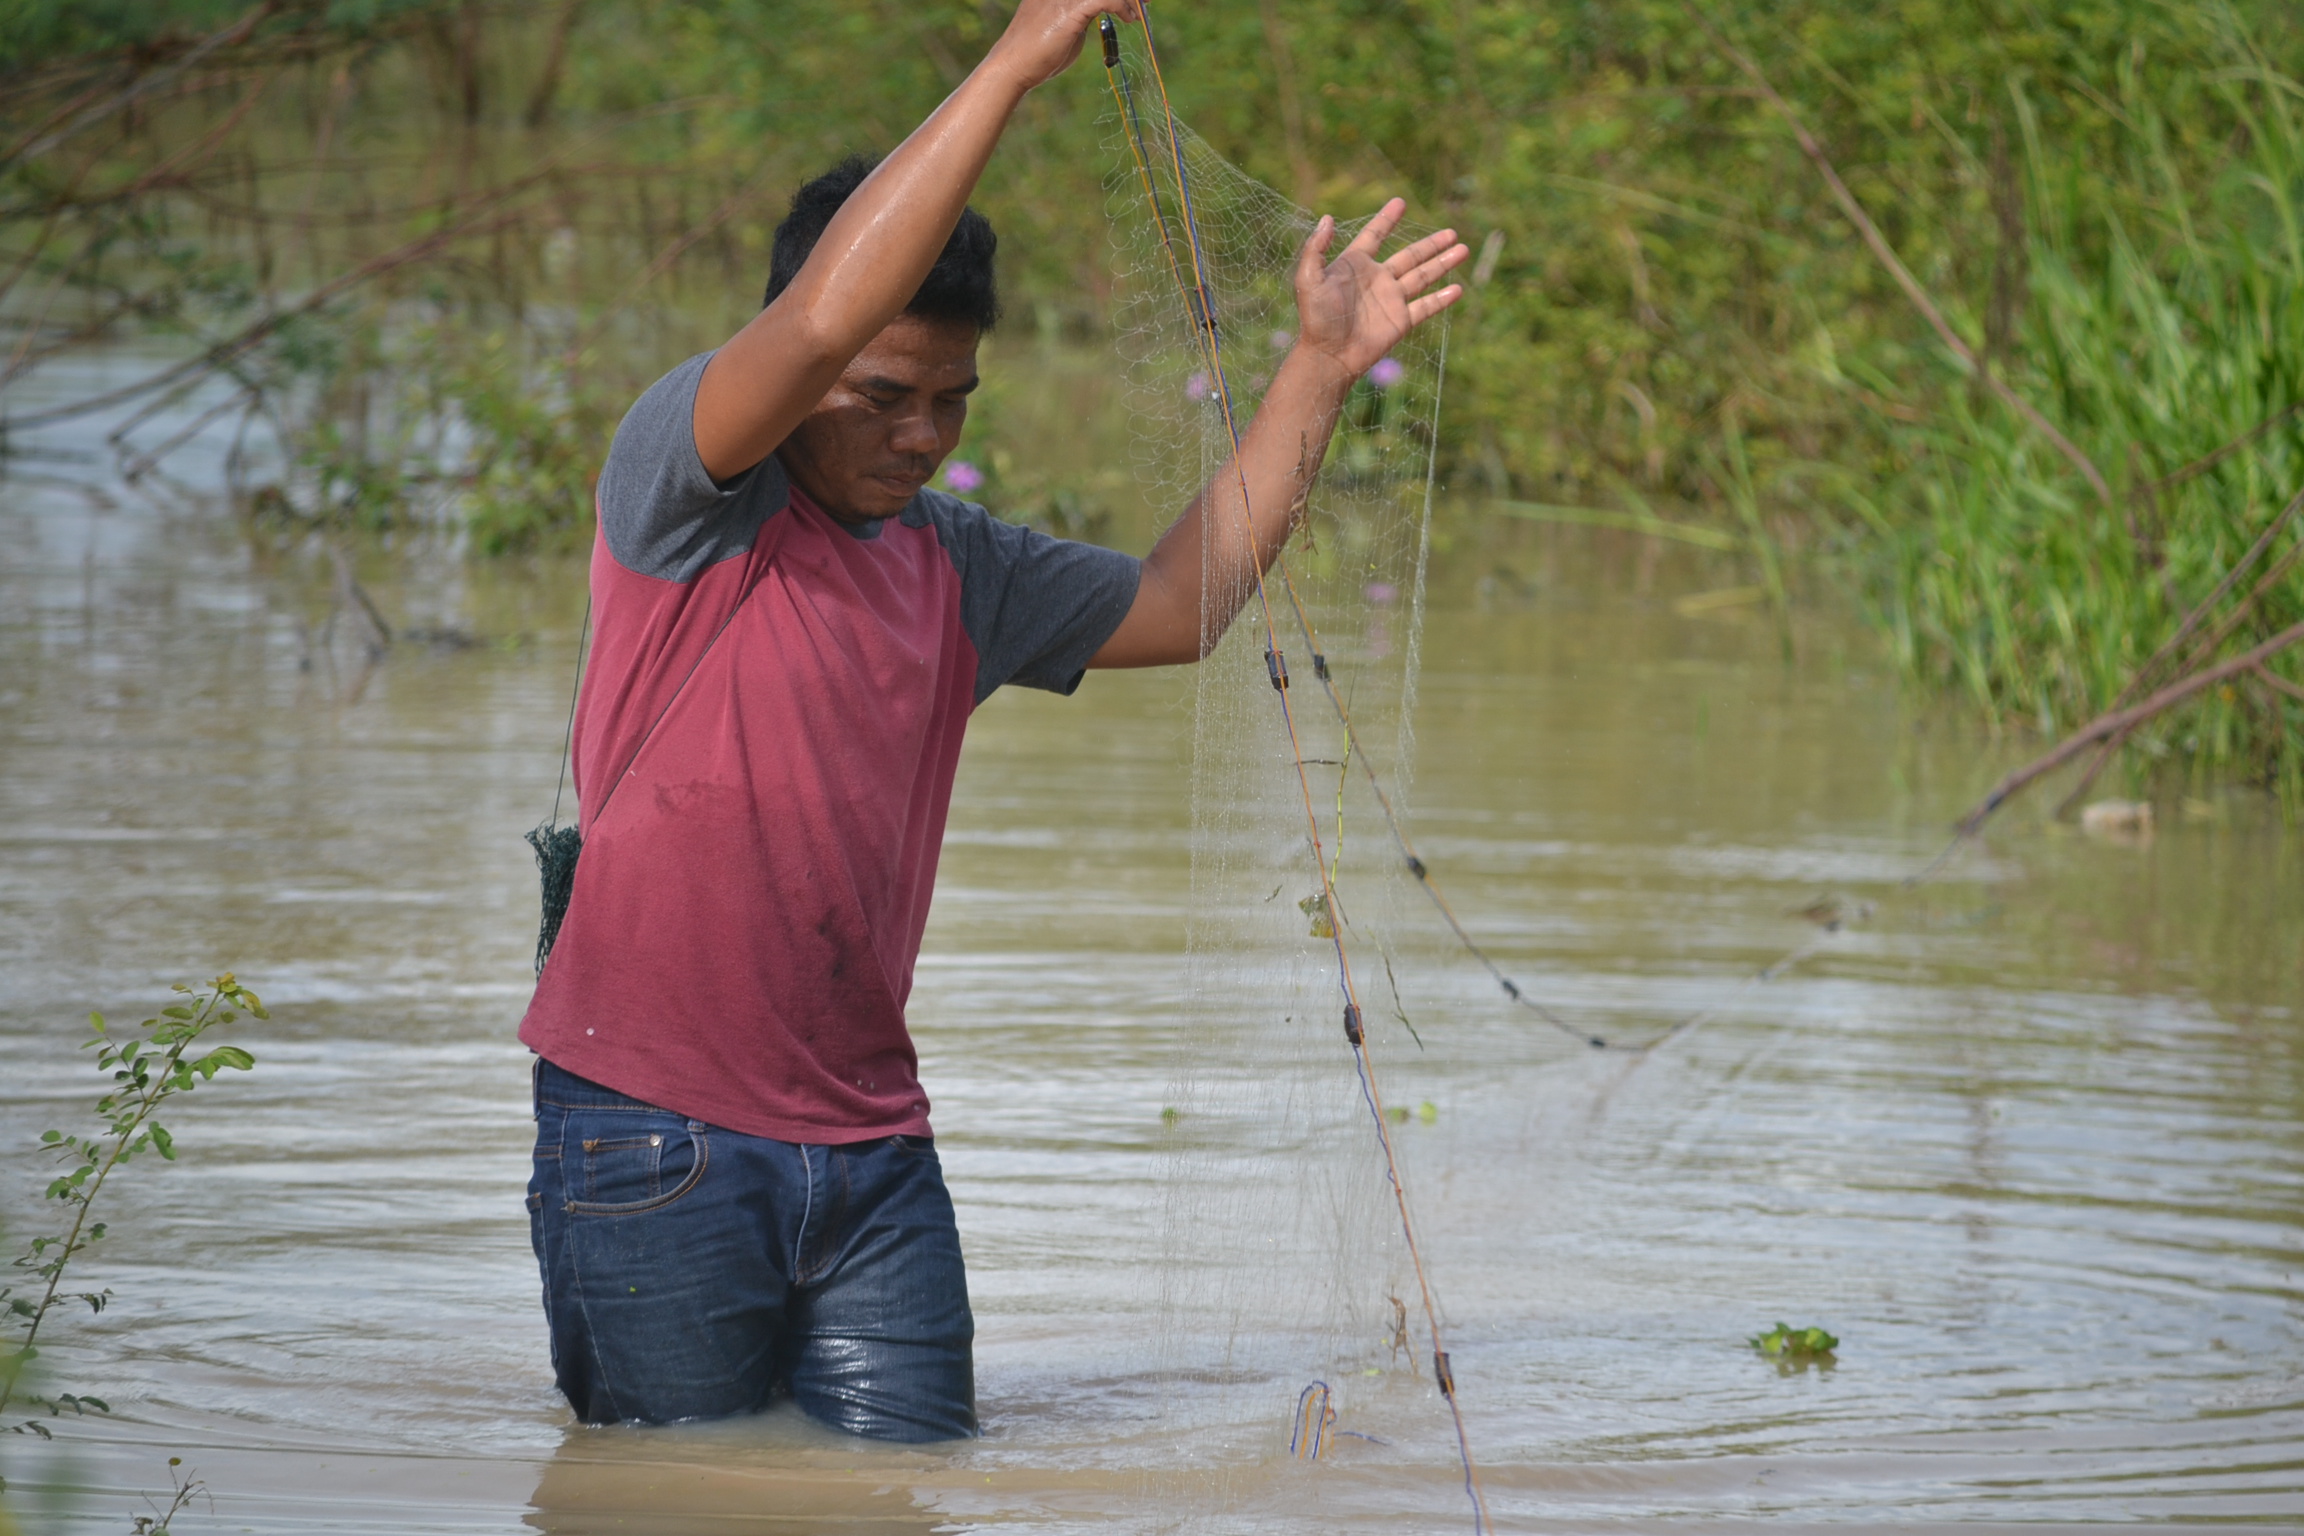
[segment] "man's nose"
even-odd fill
[[[927,406],[914,407],[897,412],[891,430],[890,447],[898,452],[908,454],[929,454],[937,452],[941,445],[933,413]]]

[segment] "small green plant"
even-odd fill
[[[155,1513],[132,1515],[131,1536],[168,1536],[174,1517],[190,1505],[194,1499],[206,1495],[206,1485],[189,1470],[183,1469],[182,1457],[172,1456],[169,1460],[172,1496],[166,1506],[150,1505]]]
[[[72,1264],[107,1233],[106,1223],[95,1219],[99,1199],[115,1171],[147,1149],[174,1160],[174,1138],[157,1117],[169,1101],[213,1079],[222,1069],[249,1070],[255,1059],[246,1049],[228,1044],[199,1049],[204,1034],[245,1014],[261,1019],[269,1017],[259,998],[227,972],[201,989],[179,983],[173,990],[184,999],[128,1031],[113,1032],[101,1015],[91,1014],[92,1037],[85,1044],[114,1085],[93,1107],[105,1128],[84,1137],[50,1129],[40,1139],[64,1165],[44,1193],[61,1207],[62,1231],[32,1237],[13,1265],[21,1277],[0,1286],[0,1308],[14,1335],[0,1342],[0,1426],[13,1433],[53,1438],[46,1420],[111,1411],[104,1399],[65,1391],[41,1396],[28,1390],[27,1373],[38,1356],[37,1340],[52,1311],[75,1300],[100,1313],[111,1298],[110,1290],[66,1290]],[[161,1531],[197,1485],[178,1477],[175,1501],[150,1529]],[[20,1400],[40,1411],[10,1423],[5,1417]]]
[[[1752,1337],[1747,1341],[1761,1355],[1782,1365],[1831,1364],[1839,1340],[1825,1329],[1814,1326],[1795,1329],[1780,1321],[1772,1330]]]

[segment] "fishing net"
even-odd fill
[[[1168,1416],[1212,1453],[1210,1508],[1243,1511],[1259,1500],[1259,1462],[1333,1442],[1291,1420],[1316,1389],[1322,1425],[1370,1414],[1452,1464],[1463,1451],[1445,1379],[1434,1278],[1413,1249],[1413,1192],[1389,1142],[1401,1106],[1386,1105],[1384,1066],[1418,1050],[1416,1024],[1394,985],[1394,950],[1411,917],[1429,913],[1421,866],[1400,830],[1410,754],[1446,332],[1438,322],[1414,332],[1354,390],[1312,493],[1303,529],[1195,676],[1190,1016],[1180,1031],[1160,1296]],[[1291,269],[1316,217],[1240,171],[1168,114],[1152,56],[1134,35],[1112,78],[1109,201],[1135,471],[1156,505],[1181,506],[1222,469],[1294,336]],[[1332,252],[1361,226],[1342,226]]]

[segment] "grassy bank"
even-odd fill
[[[1798,593],[1803,575],[1857,588],[1904,667],[2020,727],[2055,735],[2122,698],[2304,482],[2301,28],[2288,6],[1906,0],[1857,14],[1829,5],[1261,2],[1161,8],[1175,105],[1228,156],[1301,202],[1350,211],[1395,188],[1481,246],[1483,278],[1455,326],[1443,472],[1459,494],[1698,523],[1738,542],[1755,583]],[[999,8],[664,0],[125,6],[23,1],[0,10],[7,137],[0,261],[11,375],[124,328],[178,333],[206,345],[295,455],[266,504],[280,518],[375,526],[454,517],[483,554],[544,548],[577,536],[604,434],[639,383],[751,310],[781,194],[837,152],[892,144],[988,45]],[[1094,419],[1100,381],[1064,362],[1107,344],[1106,99],[1092,62],[1031,100],[979,198],[1002,230],[1012,357],[1038,360],[987,400],[966,451],[992,469],[988,500],[1064,532],[1130,538],[1144,518],[1110,442],[1049,424]],[[2304,800],[2304,704],[2287,657],[2134,732],[2122,772],[2239,775]],[[2161,681],[2245,649],[2304,617],[2290,524],[2157,665]],[[1882,253],[1943,316],[1933,327]]]

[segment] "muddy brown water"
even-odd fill
[[[656,1431],[573,1429],[552,1390],[524,1221],[526,1059],[512,1033],[529,985],[535,887],[520,835],[550,805],[576,619],[572,567],[478,571],[437,552],[364,550],[359,569],[404,639],[374,664],[310,553],[259,554],[218,498],[215,434],[131,488],[90,426],[19,441],[0,489],[0,1206],[15,1234],[37,1219],[35,1135],[94,1097],[78,1021],[91,1006],[136,1018],[173,982],[232,967],[271,1002],[273,1022],[236,1031],[261,1062],[181,1109],[179,1164],[132,1168],[87,1279],[116,1293],[101,1317],[66,1316],[45,1353],[53,1384],[108,1396],[116,1412],[0,1449],[26,1531],[117,1532],[181,1454],[212,1490],[179,1529],[270,1532],[662,1532],[1471,1529],[1428,1378],[1367,1340],[1349,1359],[1348,1440],[1316,1467],[1286,1454],[1298,1379],[1237,1370],[1237,1340],[1198,1343],[1161,1304],[1163,1268],[1186,1260],[1169,1205],[1189,891],[1191,688],[1179,675],[1096,676],[1075,700],[1000,695],[978,715],[963,765],[913,1015],[975,1287],[985,1439],[962,1448],[904,1452],[839,1440],[791,1416]],[[1510,557],[1444,562],[1424,655],[1413,825],[1477,933],[1532,990],[1595,1031],[1638,1040],[1701,1008],[1716,1016],[1638,1064],[1564,1041],[1436,941],[1402,957],[1427,1042],[1400,1087],[1434,1114],[1400,1128],[1499,1529],[1660,1529],[1769,1516],[1834,1526],[2304,1523],[2304,842],[2245,793],[2168,803],[2149,841],[2093,841],[2019,814],[1923,893],[1893,894],[1960,806],[2016,754],[1901,693],[1861,632],[1815,621],[1791,670],[1753,614],[1689,618],[1606,577],[1567,540]],[[1788,911],[1827,891],[1879,902],[1878,914],[1766,986],[1738,983],[1812,931]],[[1779,1320],[1838,1333],[1836,1366],[1782,1373],[1741,1342]],[[1283,1288],[1301,1277],[1248,1268],[1238,1285]]]

